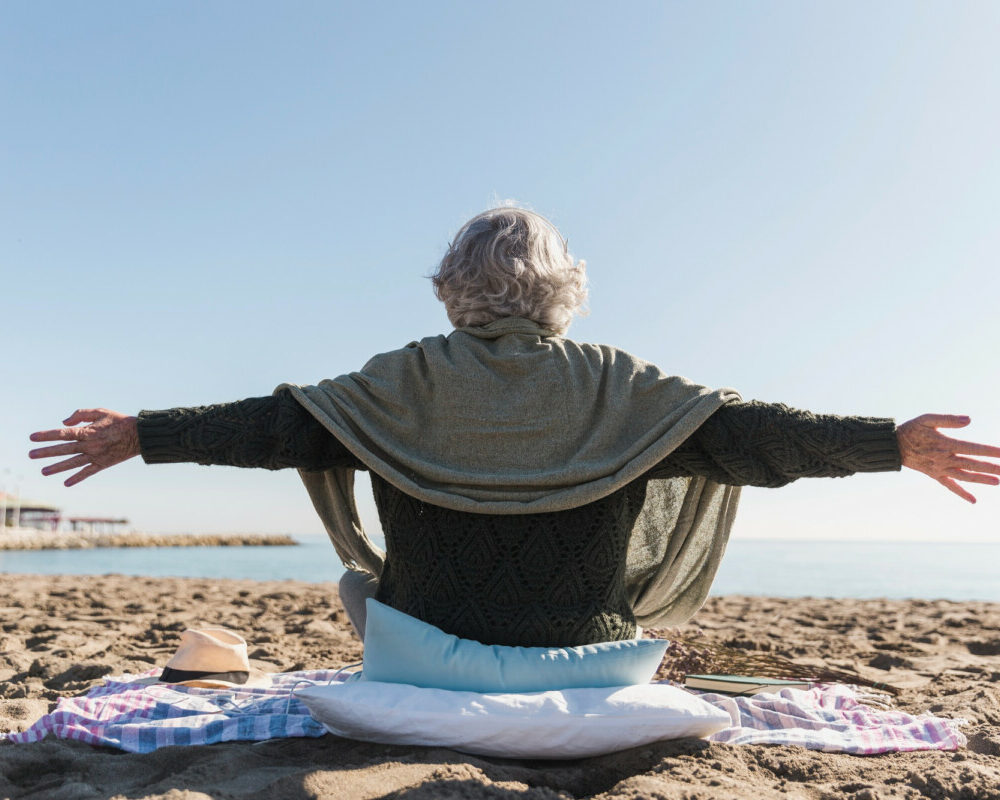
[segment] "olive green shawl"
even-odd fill
[[[709,390],[612,347],[577,343],[520,318],[506,318],[482,327],[458,329],[447,336],[430,337],[371,359],[361,370],[310,386],[282,385],[366,466],[405,493],[426,502],[459,511],[494,514],[517,514],[560,511],[601,499],[652,469],[724,404],[740,398],[732,389]],[[705,599],[728,540],[740,489],[694,477],[649,480],[646,501],[630,540],[625,582],[638,623],[645,626],[681,623],[694,614]],[[342,561],[350,568],[379,574],[385,554],[365,536],[354,501],[352,469],[299,473]]]

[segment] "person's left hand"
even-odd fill
[[[29,451],[29,457],[34,459],[69,455],[73,457],[42,468],[42,475],[49,475],[79,467],[83,467],[63,483],[66,487],[72,486],[104,469],[139,455],[140,449],[137,428],[137,417],[110,410],[100,408],[78,410],[65,420],[63,425],[79,427],[66,427],[32,433],[30,437],[31,441],[65,441],[69,443]]]

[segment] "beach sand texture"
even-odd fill
[[[905,711],[967,718],[968,750],[859,757],[772,746],[720,746],[694,740],[667,742],[582,761],[536,762],[478,758],[449,750],[364,744],[333,737],[167,748],[148,755],[134,755],[51,738],[33,745],[0,744],[0,797],[60,800],[91,798],[257,798],[269,800],[317,798],[783,798],[1000,798],[1000,604],[966,602],[749,598],[730,596],[712,599],[685,630],[702,627],[712,642],[771,651],[796,660],[848,668],[904,688],[897,705]],[[5,575],[0,596],[0,722],[7,730],[22,729],[51,708],[58,696],[82,694],[108,674],[143,671],[167,661],[186,627],[216,624],[236,629],[248,639],[254,665],[272,671],[324,668],[357,662],[362,656],[332,584],[227,580]]]

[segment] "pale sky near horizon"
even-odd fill
[[[147,531],[315,532],[322,530],[295,473],[130,462],[68,489],[27,458],[29,431],[57,426],[76,407],[103,406],[124,411],[218,402],[268,394],[281,382],[312,383],[359,367],[372,355],[451,328],[426,279],[461,223],[498,199],[513,198],[551,217],[589,268],[592,313],[572,326],[571,337],[616,345],[697,382],[820,412],[895,417],[899,423],[924,412],[970,414],[972,425],[951,435],[1000,445],[997,355],[1000,231],[1000,5],[989,2],[536,3],[506,3],[6,2],[0,15],[0,324],[4,369],[0,400],[0,486],[78,514],[122,516]],[[745,490],[733,535],[806,538],[1000,540],[1000,488],[966,484],[980,501],[973,507],[924,476],[906,471]]]

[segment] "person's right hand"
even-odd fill
[[[44,476],[83,467],[63,483],[66,487],[72,486],[104,469],[140,454],[136,417],[105,409],[82,409],[76,411],[64,421],[64,425],[77,427],[66,427],[32,433],[30,437],[31,441],[64,441],[69,443],[29,451],[29,457],[33,459],[70,455],[68,459],[46,466],[41,471]]]
[[[1000,447],[953,439],[937,431],[938,427],[951,428],[964,427],[971,422],[970,417],[938,414],[924,414],[898,426],[896,430],[903,465],[925,473],[968,502],[975,503],[977,498],[956,483],[957,480],[996,486],[1000,481],[995,475],[1000,475],[1000,464],[965,457],[971,455],[1000,458]]]

